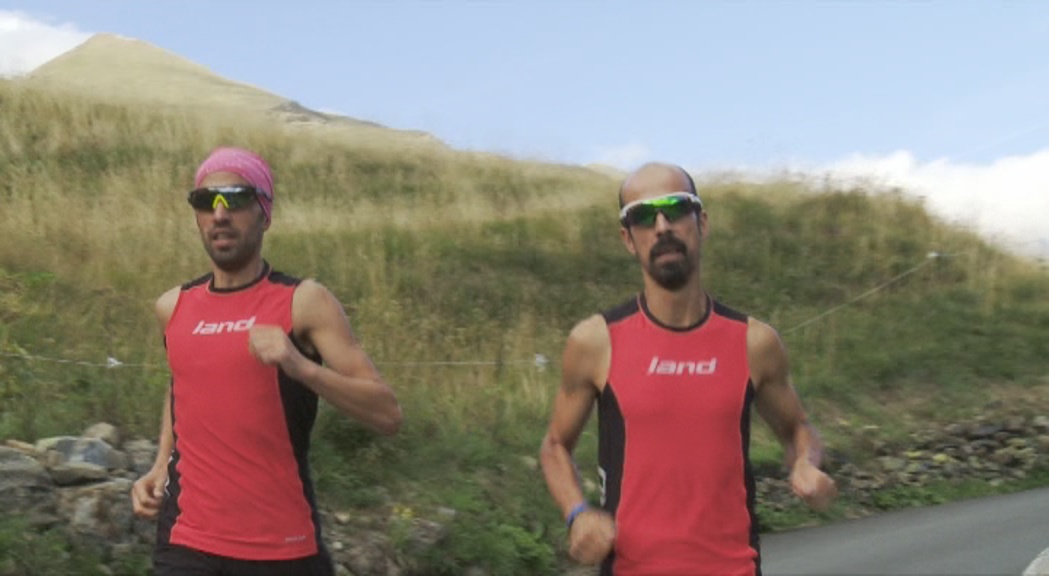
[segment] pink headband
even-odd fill
[[[271,170],[267,163],[258,155],[245,149],[230,147],[221,147],[212,151],[206,160],[199,167],[195,177],[195,186],[199,187],[201,183],[208,175],[218,172],[227,172],[235,174],[260,191],[260,201],[268,222],[270,220],[273,201],[273,180]]]

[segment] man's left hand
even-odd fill
[[[823,512],[827,510],[838,492],[834,480],[818,468],[802,457],[796,462],[790,475],[791,486],[794,494],[800,498],[811,508],[819,512]]]
[[[268,365],[276,365],[287,374],[294,378],[297,374],[296,370],[305,359],[295,347],[281,327],[273,325],[257,325],[250,328],[248,344],[250,352],[261,362]]]

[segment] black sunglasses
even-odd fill
[[[196,189],[189,192],[187,200],[194,209],[204,211],[213,211],[221,204],[228,210],[239,210],[247,207],[257,200],[260,191],[255,187],[244,185],[209,187]]]

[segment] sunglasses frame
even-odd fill
[[[235,201],[236,206],[232,207],[229,201],[230,197],[239,197],[250,194],[251,198],[261,203],[260,197],[262,193],[258,188],[248,185],[233,185],[229,186],[218,186],[198,188],[190,191],[187,196],[187,200],[192,207],[196,210],[209,210],[207,207],[199,207],[195,205],[193,199],[196,194],[214,194],[210,207],[210,211],[214,211],[220,203],[224,205],[227,210],[237,210],[245,208],[249,206],[251,202],[245,201],[241,204]]]
[[[640,224],[631,221],[629,217],[632,210],[640,206],[652,205],[667,200],[680,200],[687,201],[691,206],[693,213],[698,213],[702,211],[703,207],[701,199],[695,194],[685,191],[671,193],[657,197],[638,200],[629,203],[623,206],[619,215],[621,225],[625,228],[640,225]],[[665,218],[668,215],[659,208],[656,208],[657,218],[659,213],[663,213]],[[653,220],[653,224],[646,226],[642,225],[642,227],[650,227],[655,224]],[[667,218],[670,222],[676,219]]]

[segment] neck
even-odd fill
[[[250,284],[260,277],[265,268],[265,263],[260,255],[251,260],[241,268],[234,270],[229,270],[223,269],[213,264],[213,275],[212,286],[217,289],[226,290],[239,288]]]
[[[663,325],[675,328],[685,328],[694,326],[704,318],[707,312],[708,304],[707,294],[702,287],[697,274],[684,287],[676,291],[670,291],[660,286],[654,281],[646,276],[644,290],[645,298],[649,312]]]

